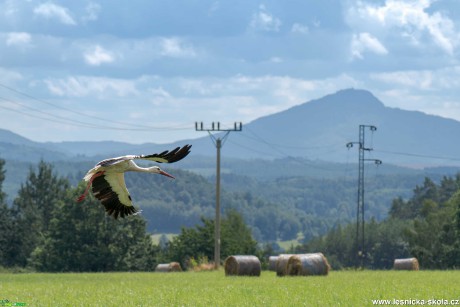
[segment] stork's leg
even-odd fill
[[[95,173],[90,179],[88,183],[84,193],[77,198],[77,202],[79,202],[83,201],[86,197],[88,193],[89,189],[91,186],[93,182],[97,177],[102,176],[105,172],[106,171],[102,171]]]

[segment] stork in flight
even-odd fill
[[[174,179],[174,177],[156,166],[144,168],[135,164],[134,159],[140,159],[154,161],[160,163],[172,163],[180,160],[187,156],[190,152],[191,145],[184,145],[186,146],[176,148],[170,151],[165,151],[158,154],[144,155],[128,155],[114,158],[106,159],[100,162],[84,176],[84,180],[88,183],[84,193],[76,200],[79,202],[83,201],[87,195],[90,187],[92,187],[92,191],[95,197],[100,200],[108,215],[112,215],[116,220],[119,216],[123,217],[134,214],[138,211],[133,206],[131,197],[127,189],[124,178],[124,172],[131,171],[160,174]]]

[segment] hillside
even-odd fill
[[[224,149],[225,155],[233,157],[264,157],[269,158],[286,156],[305,157],[311,160],[338,161],[348,161],[350,157],[345,144],[351,141],[359,141],[359,124],[376,125],[377,131],[373,133],[366,131],[366,145],[375,149],[371,156],[382,160],[386,163],[410,166],[460,165],[460,143],[454,141],[455,136],[460,134],[460,122],[415,111],[409,111],[387,107],[368,91],[348,89],[294,107],[279,113],[260,118],[244,126],[244,133],[232,133]],[[352,159],[357,159],[357,149],[352,149]],[[453,159],[437,159],[433,157],[447,157]]]
[[[347,89],[321,98],[304,103],[281,112],[259,118],[243,126],[243,131],[231,133],[221,150],[224,157],[246,159],[272,159],[290,157],[302,157],[312,161],[318,160],[336,162],[346,162],[357,158],[356,149],[347,150],[345,144],[351,141],[359,141],[358,129],[361,124],[377,126],[377,132],[366,131],[366,145],[373,147],[372,157],[381,159],[385,163],[415,167],[460,165],[460,143],[454,141],[454,137],[460,134],[460,122],[415,111],[409,111],[387,107],[371,93],[365,90]],[[130,144],[112,141],[98,142],[77,142],[39,143],[28,140],[7,130],[0,130],[0,148],[2,158],[33,162],[43,159],[53,161],[70,159],[75,160],[98,160],[111,156],[116,156],[128,153],[148,153],[188,143],[193,145],[191,157],[201,155],[215,157],[215,148],[206,132],[197,132],[197,139],[186,140],[160,145],[151,143],[139,144]],[[210,128],[212,123],[204,123],[204,128]]]

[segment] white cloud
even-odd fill
[[[138,94],[134,81],[99,77],[92,77],[79,76],[75,77],[69,77],[65,79],[46,79],[44,82],[51,93],[58,96],[69,97],[85,97],[93,95],[101,99],[109,99],[114,97],[131,97]]]
[[[208,15],[210,16],[214,14],[218,9],[219,11],[220,5],[221,5],[219,1],[214,1],[210,6],[210,8],[208,10]]]
[[[18,2],[13,0],[7,0],[0,4],[1,11],[0,12],[5,15],[4,16],[8,18],[13,16],[19,11],[19,7],[17,6]]]
[[[299,23],[294,23],[291,28],[291,32],[295,33],[306,34],[309,32],[309,27]]]
[[[68,25],[76,25],[76,23],[69,13],[68,9],[64,7],[55,4],[51,2],[46,2],[34,8],[34,13],[37,15],[42,16],[46,18],[54,18],[58,19],[61,23]]]
[[[190,128],[190,134],[196,137],[193,128],[194,121],[212,122],[217,119],[222,123],[232,123],[236,121],[248,122],[260,117],[281,111],[304,102],[347,87],[359,87],[356,80],[346,75],[340,75],[332,78],[307,80],[286,76],[273,76],[269,75],[259,76],[237,75],[229,77],[165,77],[148,75],[133,79],[122,79],[81,76],[62,78],[49,78],[36,84],[37,88],[41,83],[54,96],[52,101],[59,101],[85,113],[110,118],[116,121],[125,121],[128,115],[137,118],[136,123],[149,125],[153,120],[156,126],[178,126]],[[155,135],[155,142],[168,142],[186,137],[183,131],[173,135],[169,133]],[[138,143],[145,142],[145,135],[134,135],[130,133],[120,137],[113,135],[109,137]],[[68,139],[68,135],[61,132],[67,128],[75,128],[64,126],[59,129],[55,128],[51,134],[54,140]],[[73,137],[88,140],[84,129],[75,129],[76,133]],[[107,138],[107,131],[92,131],[95,138]]]
[[[152,95],[156,97],[169,98],[171,97],[171,94],[165,90],[164,90],[161,86],[157,88],[153,88],[149,89],[149,91]]]
[[[398,0],[386,0],[383,5],[366,4],[362,1],[358,1],[356,6],[352,6],[348,11],[347,19],[349,24],[360,30],[372,28],[376,31],[385,31],[388,33],[399,33],[401,38],[407,39],[414,45],[419,45],[420,40],[427,36],[440,48],[448,54],[452,55],[456,46],[459,44],[459,36],[456,31],[454,22],[447,16],[438,11],[431,12],[427,11],[435,1],[433,0],[410,0],[406,1]],[[396,27],[398,32],[393,32]]]
[[[363,53],[367,51],[380,55],[384,55],[389,54],[387,50],[379,40],[368,33],[364,32],[365,33],[354,34],[352,38],[351,47],[351,52],[352,58],[356,58],[363,59]]]
[[[275,17],[269,13],[266,9],[264,5],[260,5],[259,7],[259,11],[253,14],[250,24],[250,27],[256,30],[271,32],[278,32],[282,23],[281,20]]]
[[[29,33],[23,32],[11,32],[7,34],[6,43],[7,46],[26,46],[30,44],[31,40],[31,36]]]
[[[11,70],[8,70],[4,68],[0,67],[0,83],[5,84],[14,84],[14,83],[23,79],[23,77],[19,72]]]
[[[152,88],[147,90],[147,92],[150,92],[152,97],[151,97],[150,101],[151,101],[153,105],[158,106],[168,101],[169,100],[171,100],[172,96],[171,94],[160,86],[161,87],[156,88]]]
[[[273,56],[275,57],[271,57],[269,60],[270,62],[275,63],[282,63],[283,61],[284,60],[280,57],[279,57]]]
[[[160,45],[161,49],[160,54],[163,56],[176,57],[180,58],[181,57],[194,57],[196,54],[193,48],[189,46],[186,46],[185,43],[178,38],[164,38],[160,41]]]
[[[401,87],[399,88],[427,91],[438,91],[442,95],[445,91],[457,90],[460,86],[460,66],[454,66],[432,70],[409,70],[380,73],[374,73],[370,75],[371,79],[378,81],[391,86],[393,88]]]
[[[87,64],[95,66],[98,66],[104,63],[110,63],[114,61],[115,57],[113,53],[105,49],[98,45],[97,45],[90,49],[91,50],[84,53],[84,58]]]
[[[430,71],[396,71],[394,72],[390,72],[371,74],[371,78],[378,81],[389,84],[405,87],[411,87],[423,90],[431,89],[433,81],[433,73]]]
[[[98,15],[101,9],[101,6],[97,3],[91,2],[89,3],[88,3],[85,9],[86,13],[87,14],[83,16],[82,19],[85,22],[90,21],[94,21],[98,19]]]
[[[273,112],[280,111],[292,106],[306,101],[312,98],[316,98],[343,88],[354,87],[360,87],[355,80],[347,75],[342,75],[332,78],[308,80],[286,76],[274,76],[268,75],[255,77],[244,75],[237,75],[229,78],[208,78],[202,79],[188,78],[174,79],[173,82],[178,84],[183,92],[184,97],[200,99],[215,99],[221,101],[224,105],[215,107],[227,109],[231,108],[235,102],[234,98],[237,97],[246,100],[245,109],[254,111],[249,118],[245,117],[245,121],[254,119],[263,115],[267,115],[267,113],[261,113],[261,109],[271,110]],[[228,110],[229,114],[235,111]],[[252,104],[248,104],[250,100]],[[249,116],[249,112],[245,115]]]

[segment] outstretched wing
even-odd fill
[[[123,173],[109,173],[102,175],[95,178],[92,183],[92,191],[95,197],[100,200],[108,215],[112,215],[116,220],[119,216],[123,218],[124,217],[135,213],[138,211],[133,207],[131,198],[125,184]]]
[[[178,147],[173,150],[169,151],[165,151],[161,153],[157,154],[145,155],[134,156],[135,159],[140,159],[154,161],[160,163],[171,163],[176,162],[184,158],[190,153],[190,149],[192,145],[186,145],[181,148],[182,147]]]
[[[107,167],[124,161],[131,160],[135,159],[137,156],[133,155],[125,155],[127,156],[122,156],[103,160],[96,164],[96,166],[102,166]]]

